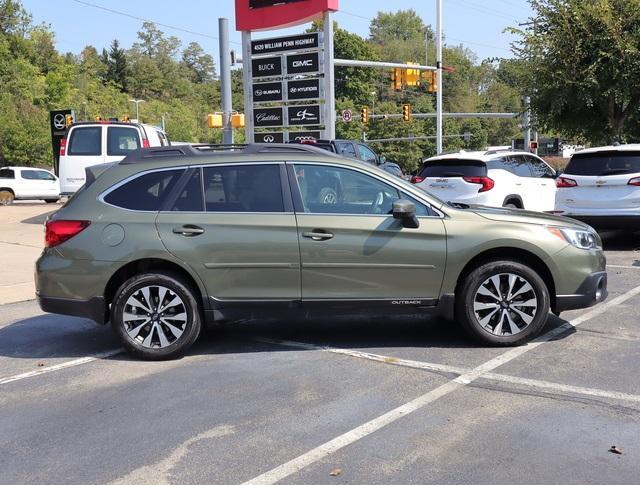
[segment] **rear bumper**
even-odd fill
[[[560,214],[560,215],[578,220],[587,224],[597,229],[612,229],[635,230],[640,230],[640,214],[636,215],[588,215],[565,213]]]
[[[563,311],[590,307],[605,300],[608,296],[607,285],[607,272],[597,272],[588,276],[583,282],[575,293],[570,295],[556,295],[555,302],[553,309],[554,313],[559,313]]]
[[[104,298],[100,297],[94,297],[88,300],[80,300],[64,298],[48,297],[37,294],[37,299],[40,307],[44,312],[61,314],[74,316],[88,318],[100,324],[105,324],[107,320],[106,309]]]

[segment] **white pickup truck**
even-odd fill
[[[52,173],[46,170],[28,167],[2,167],[0,170],[0,205],[9,205],[15,200],[44,200],[48,203],[56,203],[60,198],[60,187],[58,178]]]

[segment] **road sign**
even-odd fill
[[[297,142],[308,141],[317,141],[321,136],[321,131],[296,131],[294,132],[289,132],[289,141]]]
[[[257,132],[254,137],[256,143],[284,143],[284,132]]]
[[[275,108],[256,108],[253,110],[254,118],[254,127],[265,127],[284,126],[284,116],[283,107],[277,107]]]
[[[348,109],[346,109],[342,111],[342,120],[345,122],[350,122],[352,121],[352,117],[353,115],[352,110]]]
[[[317,99],[321,97],[320,84],[320,79],[307,79],[305,80],[288,81],[287,86],[287,94],[288,100],[302,100]]]
[[[253,93],[253,99],[255,103],[274,101],[283,101],[283,82],[270,82],[268,83],[255,83],[252,85]]]
[[[312,49],[317,49],[319,46],[319,33],[309,33],[284,37],[256,40],[251,42],[251,55],[260,55],[303,50]]]
[[[252,72],[253,78],[266,77],[276,77],[282,75],[282,56],[269,57],[252,59]]]
[[[288,106],[288,125],[292,126],[315,125],[321,124],[320,113],[320,105],[315,105],[293,106]]]
[[[314,73],[319,71],[319,52],[311,52],[307,53],[288,55],[286,58],[287,74],[293,74]]]

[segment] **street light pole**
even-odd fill
[[[130,99],[129,102],[131,102],[135,104],[136,106],[136,121],[139,121],[139,104],[145,102],[145,100],[139,99]]]
[[[442,122],[442,101],[443,103],[442,94],[442,24],[443,20],[442,9],[442,0],[436,0],[437,5],[436,10],[436,53],[437,81],[436,104],[436,153],[439,154],[443,151],[442,140],[443,131]]]

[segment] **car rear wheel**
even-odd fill
[[[8,205],[12,204],[15,199],[15,197],[12,191],[8,190],[0,190],[0,205]]]
[[[59,202],[59,199],[45,199],[45,202],[50,204]]]
[[[111,320],[114,331],[128,351],[146,360],[160,360],[178,357],[188,350],[198,337],[201,327],[201,318],[197,302],[192,290],[179,278],[169,273],[147,273],[130,278],[117,290],[111,310]]]
[[[456,318],[472,337],[484,343],[498,346],[517,345],[528,341],[540,332],[548,318],[550,302],[549,292],[542,278],[530,267],[515,261],[494,261],[485,264],[472,271],[465,279],[456,295]]]

